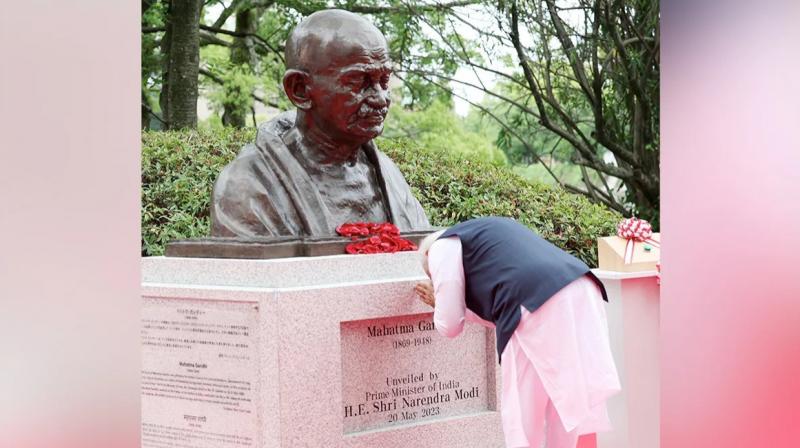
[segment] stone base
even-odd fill
[[[420,302],[413,292],[414,283],[425,278],[416,252],[392,254],[331,256],[258,260],[154,257],[143,259],[143,303],[142,446],[156,448],[175,446],[196,448],[289,447],[450,447],[499,448],[504,446],[498,405],[501,387],[493,331],[469,324],[461,336],[451,340],[441,337],[432,326],[431,309]]]

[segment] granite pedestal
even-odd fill
[[[261,260],[156,257],[143,259],[142,364],[142,446],[147,448],[338,447],[450,447],[499,448],[504,446],[499,411],[500,382],[493,331],[469,324],[461,336],[451,340],[442,337],[433,329],[431,311],[414,296],[413,285],[424,277],[416,252],[372,255],[347,255]]]

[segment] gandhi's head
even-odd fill
[[[298,121],[303,120],[306,128],[317,128],[335,140],[362,143],[380,135],[390,102],[388,86],[391,69],[387,43],[384,37],[376,27],[360,16],[342,10],[324,10],[312,14],[303,20],[292,32],[286,44],[285,50],[287,70],[283,78],[284,89],[288,97],[298,108]]]

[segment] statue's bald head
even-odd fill
[[[303,20],[293,31],[286,44],[286,70],[283,80],[284,91],[289,99],[298,109],[296,124],[301,133],[313,128],[343,144],[362,144],[379,135],[383,129],[383,122],[391,102],[389,88],[392,65],[386,40],[379,30],[364,18],[349,12],[338,10],[324,10],[312,14]]]
[[[387,49],[387,43],[385,38],[377,27],[359,15],[343,10],[330,9],[316,12],[308,16],[297,25],[287,40],[285,48],[285,60],[286,68],[307,71],[313,71],[318,68],[324,68],[339,55],[351,52],[356,48],[363,48],[369,51],[378,48]]]

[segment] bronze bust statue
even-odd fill
[[[286,71],[283,80],[284,91],[297,110],[286,112],[259,126],[255,142],[244,147],[233,161],[223,169],[215,184],[212,199],[212,236],[261,237],[272,236],[334,235],[336,227],[342,223],[360,221],[392,222],[402,231],[425,230],[431,228],[422,208],[395,164],[375,146],[373,139],[381,134],[390,102],[388,84],[392,70],[385,38],[375,26],[360,16],[342,10],[325,10],[311,14],[294,29],[285,46]]]

